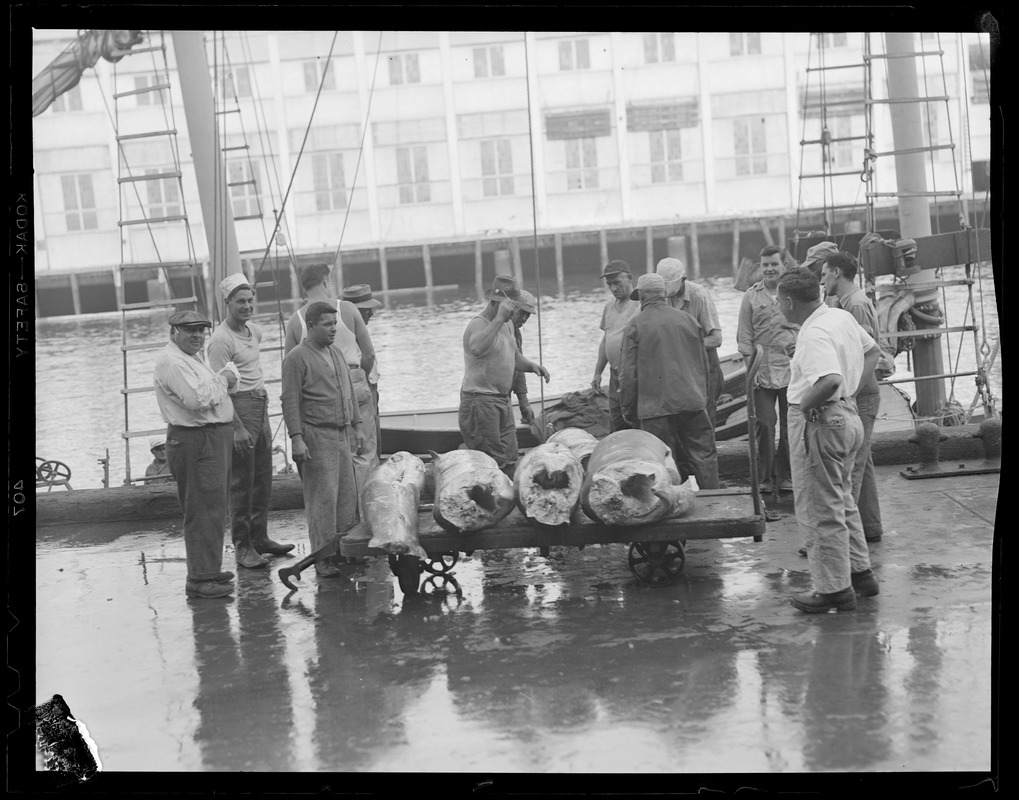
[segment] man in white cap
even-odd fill
[[[146,468],[145,477],[151,479],[146,481],[146,484],[155,483],[172,482],[173,478],[170,472],[169,464],[167,460],[165,439],[160,437],[149,438],[149,449],[153,456],[153,462]]]
[[[169,318],[170,341],[157,357],[154,369],[154,389],[161,414],[167,423],[167,455],[183,514],[183,528],[187,567],[186,595],[194,600],[224,597],[232,593],[233,573],[221,571],[231,468],[230,456],[233,424],[233,405],[228,392],[239,381],[235,368],[214,372],[202,357],[206,331],[213,324],[196,310],[174,312]]]
[[[603,268],[602,277],[613,297],[604,307],[600,327],[603,332],[591,387],[600,391],[604,369],[607,364],[610,370],[607,394],[609,406],[610,428],[612,432],[632,427],[624,420],[620,409],[619,384],[620,354],[625,327],[640,311],[640,302],[629,297],[633,290],[631,269],[626,261],[613,259]]]
[[[484,310],[470,321],[463,334],[464,370],[458,419],[460,431],[467,448],[481,451],[491,456],[502,470],[512,477],[519,454],[515,424],[509,399],[516,370],[538,374],[548,382],[549,372],[541,365],[526,359],[517,348],[510,320],[520,300],[520,292],[513,277],[497,275],[485,296],[488,302]]]
[[[510,318],[518,351],[522,354],[522,337],[521,328],[533,314],[537,313],[537,305],[535,296],[526,290],[520,290],[520,298],[516,309]],[[529,424],[534,421],[534,415],[529,403],[527,392],[526,373],[517,369],[514,374],[513,393],[517,396],[522,423]]]
[[[631,297],[641,300],[641,312],[626,325],[623,337],[620,375],[622,412],[627,420],[661,439],[671,450],[683,478],[694,475],[700,488],[714,489],[719,487],[717,456],[713,429],[706,413],[707,360],[701,326],[693,316],[667,305],[665,280],[658,274],[649,273],[640,276]]]
[[[250,321],[254,311],[254,291],[243,273],[234,273],[224,278],[219,287],[226,311],[225,317],[209,339],[209,364],[214,369],[221,369],[232,362],[241,376],[231,393],[234,411],[230,497],[231,533],[237,566],[248,568],[266,567],[268,562],[262,555],[285,555],[295,546],[276,542],[267,537],[268,515],[272,484],[272,434],[268,416],[268,399],[260,363],[261,327]]]
[[[723,383],[723,378],[718,353],[718,349],[722,341],[719,318],[713,301],[705,288],[687,280],[685,264],[677,258],[668,257],[659,261],[655,270],[665,281],[667,303],[673,307],[690,313],[698,322],[704,332],[704,345],[708,366],[706,384],[706,411],[713,430],[715,425],[715,414],[717,402]]]

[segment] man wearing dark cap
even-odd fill
[[[592,388],[600,390],[602,377],[606,363],[610,369],[608,392],[610,427],[612,432],[632,427],[624,420],[620,409],[619,384],[620,355],[624,330],[631,319],[640,312],[640,302],[629,297],[633,290],[631,270],[626,261],[612,260],[603,268],[602,277],[613,296],[613,300],[608,301],[603,311],[600,329],[604,332],[600,345],[593,379],[591,383]]]
[[[268,537],[268,515],[272,484],[272,435],[268,414],[268,399],[260,363],[261,328],[253,322],[255,293],[244,273],[235,273],[225,277],[219,286],[227,314],[210,338],[208,350],[209,364],[214,369],[220,369],[231,363],[236,366],[241,378],[230,393],[234,408],[234,423],[230,497],[231,535],[237,566],[247,568],[265,568],[269,563],[262,555],[284,555],[293,549],[294,545],[275,542]]]
[[[510,320],[521,298],[516,282],[511,276],[496,276],[491,287],[485,294],[488,304],[484,310],[470,321],[463,335],[465,372],[462,384],[459,417],[460,432],[467,447],[484,452],[493,457],[503,471],[512,476],[518,456],[516,429],[509,398],[516,370],[538,374],[548,382],[550,375],[543,366],[527,359],[517,349]]]
[[[183,512],[187,568],[186,595],[194,599],[223,597],[232,593],[232,573],[221,571],[231,468],[230,456],[233,439],[233,406],[228,392],[238,381],[237,369],[225,368],[215,373],[201,357],[206,333],[213,325],[207,318],[194,310],[175,312],[169,317],[170,341],[157,357],[154,372],[155,395],[163,418],[168,424],[166,442],[171,473],[176,481],[179,501]]]

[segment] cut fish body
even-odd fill
[[[586,468],[586,462],[599,442],[594,436],[585,430],[578,428],[563,428],[547,438],[546,443],[553,442],[562,444],[570,449]]]
[[[517,465],[514,482],[518,507],[528,520],[540,526],[556,526],[568,524],[579,502],[584,473],[579,459],[569,447],[562,443],[549,441],[530,450]]]
[[[402,451],[394,454],[373,469],[366,482],[361,495],[362,507],[366,522],[372,534],[369,547],[380,548],[393,555],[410,555],[427,560],[427,553],[420,545],[418,537],[418,505],[425,481],[425,466],[421,459],[408,452]]]
[[[613,433],[601,440],[591,454],[581,494],[583,510],[590,518],[611,525],[640,525],[688,512],[692,509],[694,494],[698,488],[694,477],[682,482],[671,451],[660,439],[644,430],[626,430]]]
[[[435,521],[447,531],[464,533],[481,530],[496,525],[512,511],[515,496],[512,481],[499,469],[495,459],[477,450],[459,449],[441,455],[434,453],[435,495],[433,514]]]

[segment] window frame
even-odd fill
[[[513,170],[512,147],[512,140],[508,137],[497,137],[479,140],[479,152],[481,169],[482,197],[486,198],[496,198],[516,195],[515,175]],[[486,149],[491,149],[491,159],[492,171],[486,171]]]
[[[768,174],[767,131],[766,116],[755,115],[733,118],[734,156],[734,177],[738,178],[751,177]],[[741,125],[746,125],[746,140],[747,151],[743,153],[739,152],[739,135],[736,127]],[[754,125],[760,122],[761,151],[754,147],[755,132]],[[741,171],[741,165],[745,165],[746,171]]]
[[[228,186],[230,197],[233,218],[257,215],[262,215],[261,196],[260,188],[261,184],[260,168],[258,162],[245,158],[227,159],[227,183],[236,183],[231,172],[235,167],[241,167],[243,174],[242,181],[248,181],[255,180],[254,184],[249,183],[239,186]],[[245,204],[245,211],[239,212],[237,206],[239,202]],[[253,201],[255,206],[250,206]]]
[[[580,191],[596,189],[600,188],[597,158],[597,137],[577,137],[563,140],[565,153],[567,191]],[[575,162],[575,166],[571,166],[571,161]]]
[[[96,207],[95,190],[92,173],[66,173],[60,175],[64,209],[66,233],[78,233],[90,230],[98,230],[98,211]],[[83,189],[87,185],[87,193],[91,195],[91,204],[86,204]],[[69,198],[68,190],[69,184],[72,188],[74,198]],[[75,205],[69,206],[68,199],[73,199]],[[71,219],[75,219],[75,225],[71,224]]]
[[[396,147],[395,152],[397,171],[398,200],[400,205],[431,203],[431,182],[429,177],[427,145],[406,145]],[[406,165],[406,169],[401,168],[402,163]],[[405,175],[410,180],[404,180]]]
[[[315,199],[315,213],[321,213],[346,209],[347,203],[347,197],[345,181],[345,169],[342,149],[316,151],[311,153],[312,187],[311,191]],[[320,186],[319,181],[322,176],[326,177],[328,186]],[[338,163],[339,186],[336,181],[336,175],[333,168]],[[325,158],[324,169],[321,162]]]

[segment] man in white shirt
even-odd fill
[[[800,326],[791,363],[788,391],[788,425],[796,517],[805,541],[815,591],[792,597],[793,606],[808,613],[823,613],[831,609],[848,610],[856,608],[856,594],[866,597],[876,595],[880,589],[871,567],[860,515],[853,497],[852,475],[855,459],[863,443],[863,430],[854,399],[863,375],[874,370],[879,352],[877,345],[848,312],[826,306],[820,299],[820,285],[809,269],[797,268],[784,273],[778,283],[779,308],[788,322]]]
[[[613,297],[604,308],[600,327],[604,333],[600,345],[593,379],[590,386],[600,391],[603,371],[607,364],[610,369],[608,392],[610,427],[612,432],[633,427],[624,420],[621,409],[619,376],[623,335],[627,325],[640,311],[641,302],[630,298],[633,288],[632,273],[626,261],[612,260],[603,268],[602,277]]]

